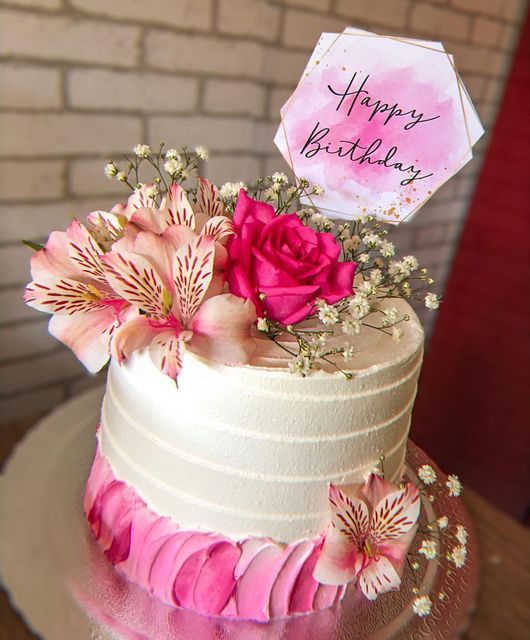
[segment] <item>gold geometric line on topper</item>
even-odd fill
[[[297,86],[280,111],[281,124],[290,161],[290,166],[296,181],[300,181],[293,166],[293,158],[286,131],[284,119],[287,113],[294,94],[298,89],[320,65],[324,58],[339,41],[342,36],[386,39],[395,41],[403,44],[428,50],[443,55],[448,62],[450,69],[455,77],[466,135],[468,143],[468,147],[462,158],[466,157],[469,152],[473,158],[473,145],[470,134],[468,121],[461,90],[462,86],[479,122],[480,119],[451,58],[451,54],[446,51],[441,42],[442,49],[427,46],[413,40],[396,36],[375,34],[341,32],[318,58],[311,69],[303,73]],[[410,212],[401,221],[387,220],[381,220],[390,224],[398,224],[409,219],[450,179],[456,174],[452,174],[436,187]],[[310,196],[306,195],[305,197],[310,203],[312,207],[335,213],[344,214],[348,212],[323,207],[316,205]]]

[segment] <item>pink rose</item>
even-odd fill
[[[331,233],[318,233],[304,225],[295,214],[276,215],[272,206],[252,199],[242,189],[238,197],[233,220],[235,235],[228,242],[229,265],[227,279],[230,291],[236,295],[252,300],[259,316],[263,316],[286,325],[302,321],[315,310],[315,299],[322,299],[331,304],[352,294],[356,264],[352,262],[339,262],[340,247]]]

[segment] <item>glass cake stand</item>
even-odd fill
[[[118,638],[170,640],[354,640],[399,638],[405,640],[458,638],[465,629],[474,606],[478,570],[477,545],[470,520],[459,498],[439,497],[434,504],[423,500],[422,519],[447,515],[451,521],[463,524],[470,532],[466,565],[458,571],[451,570],[447,560],[423,562],[417,571],[405,570],[400,591],[382,595],[374,602],[367,601],[355,587],[350,587],[343,601],[331,609],[265,624],[204,616],[162,604],[140,588],[126,581],[108,562],[92,537],[82,511],[84,487],[95,449],[95,432],[103,390],[97,388],[67,402],[39,423],[19,445],[9,462],[0,483],[0,552],[2,577],[13,604],[20,612],[29,626],[45,640],[102,640]],[[434,602],[430,615],[421,619],[411,611],[415,585]],[[410,443],[408,452],[407,475],[414,480],[417,465],[433,462],[418,448]]]

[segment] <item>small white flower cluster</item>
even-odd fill
[[[458,477],[459,476],[453,475],[449,475],[445,484],[449,491],[449,496],[456,497],[460,495],[462,490],[462,486],[461,482]]]
[[[134,146],[133,151],[136,156],[140,158],[146,159],[150,156],[152,152],[150,146],[145,144],[138,144]]]
[[[438,554],[438,549],[437,542],[433,540],[428,539],[424,539],[421,543],[418,553],[424,555],[426,559],[431,560],[436,558]]]
[[[432,606],[432,602],[428,595],[423,595],[415,598],[412,604],[412,608],[414,613],[420,617],[424,617],[428,616],[431,612]]]
[[[434,484],[437,480],[436,472],[434,470],[431,465],[425,464],[418,469],[418,475],[424,484],[429,485]]]
[[[247,191],[248,187],[245,183],[240,181],[241,182],[227,182],[223,184],[220,188],[220,196],[225,200],[229,200],[236,199],[241,189]]]

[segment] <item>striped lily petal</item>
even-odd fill
[[[68,228],[66,233],[68,241],[68,253],[71,260],[82,273],[103,284],[107,284],[104,268],[101,259],[103,252],[95,240],[90,234],[86,227],[74,219]]]
[[[155,335],[150,345],[149,350],[151,358],[157,367],[164,373],[175,380],[182,369],[182,362],[184,351],[184,344],[191,337],[191,332],[186,332],[177,333],[174,329],[170,329],[162,330]]]
[[[195,212],[198,214],[204,214],[211,218],[218,216],[224,216],[225,212],[224,204],[219,197],[219,192],[216,185],[205,178],[200,177],[199,180],[197,195],[197,202],[195,208]]]
[[[420,508],[419,492],[416,486],[409,482],[403,488],[388,494],[376,505],[371,518],[369,538],[372,543],[377,544],[398,539],[409,531],[415,526],[419,516]]]
[[[331,484],[329,490],[329,501],[331,506],[333,526],[354,545],[360,545],[368,532],[369,526],[369,511],[367,505],[363,500],[356,497],[351,497],[342,492],[337,486]]]
[[[196,225],[195,216],[193,209],[186,195],[185,191],[181,185],[172,184],[169,188],[167,196],[163,201],[160,208],[163,213],[168,225],[183,225],[195,230]]]
[[[155,316],[167,316],[171,307],[171,295],[162,278],[150,262],[142,256],[126,251],[113,251],[102,257],[106,267],[107,279],[116,293],[142,311]]]
[[[359,585],[364,595],[370,600],[374,600],[381,594],[399,588],[401,581],[400,577],[389,559],[384,556],[370,559],[361,571],[359,578]]]
[[[207,291],[212,279],[215,253],[215,243],[212,237],[206,236],[200,236],[194,241],[181,248],[176,252],[173,265],[174,291],[175,296],[174,303],[177,313],[184,327],[188,327],[191,320],[197,311]]]
[[[106,308],[112,301],[108,293],[101,291],[92,284],[69,278],[50,277],[43,282],[32,281],[25,289],[24,299],[27,304],[39,310],[55,314],[68,315],[89,313]]]
[[[207,220],[201,231],[201,235],[209,236],[213,237],[215,241],[219,242],[224,239],[234,234],[234,228],[230,219],[225,216],[216,216]]]

